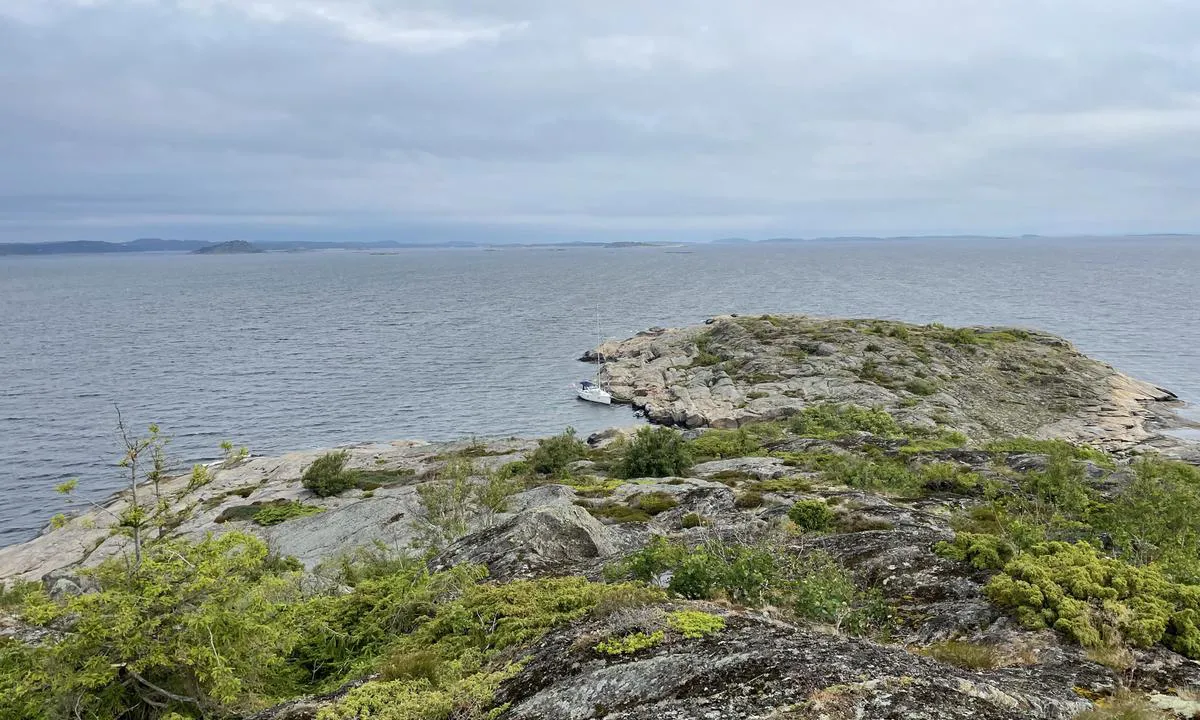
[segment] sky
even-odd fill
[[[1196,0],[548,0],[0,0],[0,242],[165,237],[203,239],[511,240],[552,238],[633,240],[845,235],[1200,232],[1200,6]]]

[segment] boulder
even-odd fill
[[[492,577],[504,580],[550,574],[562,574],[585,563],[616,554],[618,545],[611,530],[579,506],[563,504],[533,509],[519,514],[496,526],[468,535],[452,545],[431,563],[432,568],[440,569],[466,563],[486,565]]]

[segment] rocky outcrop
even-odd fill
[[[477,532],[458,541],[431,563],[436,570],[463,564],[485,565],[493,578],[504,580],[578,572],[580,564],[613,556],[619,551],[619,540],[611,530],[579,506],[568,504],[540,507],[518,514],[500,525]]]
[[[611,718],[649,720],[708,718],[857,718],[1013,720],[1020,718],[1067,719],[1092,707],[1079,693],[1112,691],[1113,679],[1104,668],[1090,663],[1069,662],[1031,667],[1017,665],[978,673],[954,668],[894,646],[884,646],[812,628],[802,628],[754,614],[704,607],[723,614],[727,628],[710,638],[662,645],[627,659],[601,658],[591,648],[603,623],[581,623],[550,635],[533,649],[520,674],[502,686],[499,699],[512,705],[501,717],[510,720]]]
[[[605,360],[601,377],[615,397],[636,405],[654,422],[687,427],[731,427],[790,415],[815,402],[849,403],[889,409],[907,423],[919,426],[946,425],[977,439],[1000,436],[1056,437],[1117,450],[1151,446],[1177,449],[1184,446],[1159,432],[1164,426],[1185,424],[1171,413],[1177,398],[1170,392],[1122,374],[1110,366],[1080,354],[1069,342],[1051,335],[1021,329],[990,327],[956,329],[872,320],[845,320],[779,315],[756,317],[721,316],[695,327],[650,330],[624,341],[607,343],[598,348]]]
[[[256,457],[236,463],[215,465],[209,468],[209,482],[193,488],[190,475],[174,477],[161,484],[160,491],[179,521],[173,533],[194,540],[208,534],[242,529],[261,536],[276,552],[297,557],[307,568],[362,547],[384,547],[402,551],[421,537],[421,509],[415,486],[432,477],[448,458],[457,454],[478,455],[470,459],[480,471],[516,459],[536,444],[526,440],[495,440],[483,448],[464,442],[433,444],[409,441],[348,447],[348,468],[375,473],[381,484],[368,490],[353,489],[333,497],[319,498],[300,484],[304,469],[326,451],[317,450],[291,453],[277,457]],[[116,531],[117,518],[131,503],[127,493],[120,493],[100,507],[89,508],[70,519],[63,527],[51,529],[29,542],[0,549],[0,582],[15,580],[42,580],[47,574],[79,566],[90,566],[130,551],[130,538]],[[320,513],[265,527],[253,522],[251,509],[277,501],[296,501],[321,509]]]

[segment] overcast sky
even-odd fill
[[[731,235],[1200,232],[1200,3],[1195,0],[543,0],[0,0],[0,241],[63,239],[340,237],[405,239],[565,237],[708,239]]]

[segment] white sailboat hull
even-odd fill
[[[604,390],[596,386],[584,388],[576,386],[576,391],[579,398],[586,401],[606,405],[610,405],[612,401],[611,395]]]

